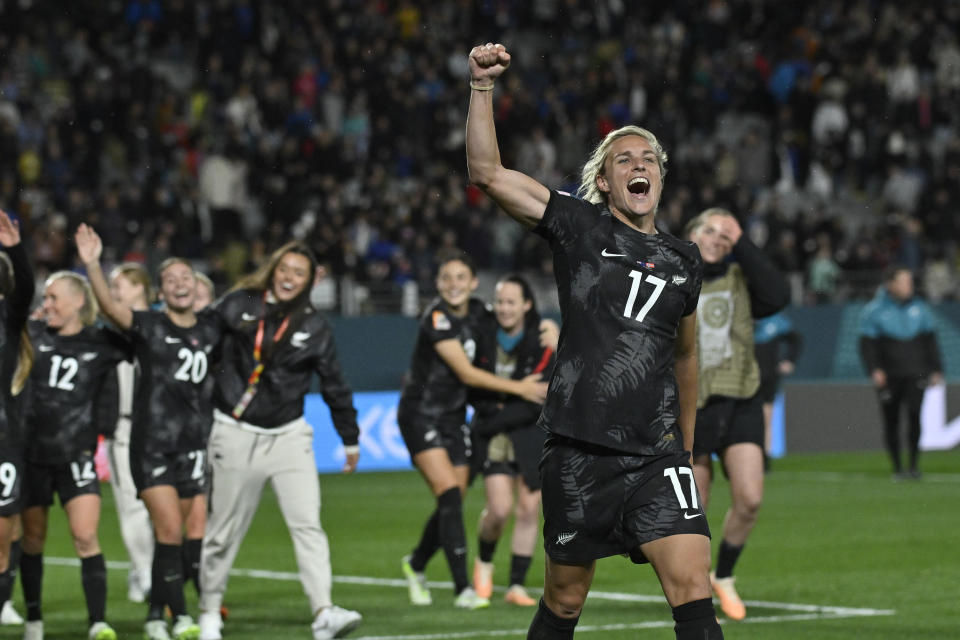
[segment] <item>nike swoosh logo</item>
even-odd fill
[[[82,482],[75,483],[77,488],[81,488],[89,485],[93,482],[92,478],[91,480],[87,480]]]
[[[256,316],[245,312],[244,311],[241,315],[241,319],[246,322],[249,322],[254,321],[258,318]]]
[[[618,254],[610,253],[604,248],[600,254],[604,257],[626,257],[626,254]]]
[[[685,513],[684,514],[684,518],[688,520],[693,519],[699,517],[703,515],[702,513],[693,514],[693,515]]]
[[[41,345],[37,348],[42,352],[48,352],[53,350],[54,348],[53,346],[45,345]]]
[[[179,343],[182,341],[178,338],[171,337],[169,336],[165,336],[165,342],[168,344],[174,344]]]

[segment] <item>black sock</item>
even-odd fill
[[[42,554],[31,554],[23,552],[20,559],[20,566],[21,584],[26,605],[28,621],[41,620],[42,589],[43,571]]]
[[[574,618],[562,618],[553,613],[545,604],[541,597],[538,610],[528,630],[527,640],[568,640],[573,638],[575,628],[579,619],[579,615]]]
[[[166,605],[165,600],[165,589],[163,585],[161,558],[158,551],[159,543],[155,543],[155,551],[153,555],[151,570],[151,589],[149,595],[149,603],[147,620],[160,620],[164,619],[165,614],[164,610]]]
[[[22,550],[22,545],[20,540],[11,542],[8,567],[11,574],[11,579],[15,581],[19,567]]]
[[[492,562],[498,540],[495,540],[491,542],[486,541],[481,537],[478,536],[478,552],[480,560],[488,563]]]
[[[81,579],[87,606],[89,621],[91,625],[96,622],[104,621],[105,617],[107,586],[106,568],[103,553],[81,559]]]
[[[11,599],[12,594],[13,580],[12,572],[8,569],[0,573],[0,607],[4,603]]]
[[[151,600],[148,620],[163,619],[163,607],[168,606],[175,620],[177,616],[186,614],[186,609],[183,591],[183,583],[181,545],[162,544],[158,542],[155,547],[152,575]],[[157,607],[159,607],[159,618],[157,616]]]
[[[510,585],[524,585],[527,573],[532,560],[531,556],[524,556],[513,554],[511,558]]]
[[[185,538],[182,547],[183,555],[183,579],[185,584],[188,580],[192,581],[196,589],[198,596],[201,592],[200,581],[200,563],[202,547],[202,539],[195,539]]]
[[[723,633],[717,619],[711,598],[705,598],[683,604],[673,608],[672,612],[675,623],[675,632],[677,640],[723,640]]]
[[[458,594],[468,586],[466,562],[466,536],[463,522],[462,505],[462,498],[458,487],[453,487],[442,494],[437,498],[438,510],[439,538],[448,562],[454,584],[455,593]]]
[[[745,545],[732,545],[723,540],[718,551],[717,564],[715,574],[716,578],[726,578],[731,576],[733,572],[733,568],[739,557]]]
[[[438,510],[435,510],[428,519],[425,525],[419,542],[411,555],[410,563],[413,569],[418,572],[423,572],[429,560],[440,547],[439,522],[439,517]]]

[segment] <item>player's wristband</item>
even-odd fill
[[[358,455],[360,451],[359,445],[344,445],[344,452],[346,456],[354,455]]]

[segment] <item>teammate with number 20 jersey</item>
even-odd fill
[[[99,262],[103,243],[94,230],[82,223],[74,236],[79,256],[86,267],[97,299],[107,316],[130,336],[143,376],[135,398],[130,450],[131,471],[138,493],[149,511],[156,539],[152,571],[150,602],[144,632],[145,640],[169,640],[164,612],[168,607],[173,617],[172,636],[178,640],[194,639],[199,635],[199,628],[187,613],[183,590],[182,533],[184,518],[196,501],[204,501],[205,471],[205,428],[211,412],[204,382],[208,374],[211,353],[221,339],[221,326],[217,317],[208,312],[195,313],[196,280],[192,266],[184,259],[170,258],[158,267],[161,294],[166,307],[161,311],[136,311],[114,300]]]
[[[221,329],[217,316],[211,311],[196,313],[196,323],[189,327],[177,326],[165,313],[158,311],[134,311],[131,331],[134,337],[135,353],[142,370],[143,379],[134,402],[134,415],[131,432],[131,462],[134,481],[140,491],[159,484],[173,484],[181,498],[191,497],[204,492],[206,437],[212,417],[212,405],[204,383],[210,373],[211,352],[220,343]]]

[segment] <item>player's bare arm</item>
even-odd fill
[[[75,238],[79,258],[86,268],[88,278],[100,308],[109,319],[118,327],[125,330],[132,326],[133,318],[133,311],[128,307],[114,301],[111,295],[108,284],[100,264],[100,259],[102,252],[102,241],[98,234],[88,225],[83,223],[78,227]]]
[[[493,87],[496,79],[509,67],[511,57],[502,44],[487,43],[473,48],[469,55],[471,95],[466,128],[467,167],[470,180],[480,188],[507,213],[526,227],[534,227],[542,217],[550,197],[550,191],[545,186],[524,173],[506,168],[502,165],[498,145],[493,114]]]
[[[434,347],[441,358],[449,366],[460,381],[465,385],[518,396],[530,402],[542,404],[546,396],[547,383],[540,381],[540,374],[532,374],[519,381],[499,377],[494,374],[474,366],[467,357],[459,340],[453,339],[447,339],[435,343]]]

